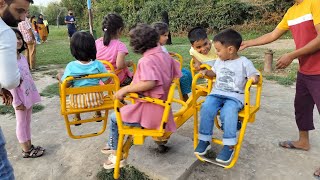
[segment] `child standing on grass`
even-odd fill
[[[104,37],[96,40],[97,55],[97,59],[109,61],[114,67],[116,71],[121,70],[117,75],[119,78],[121,87],[128,85],[131,83],[133,75],[129,70],[128,67],[132,67],[133,63],[132,61],[126,61],[124,57],[128,54],[128,50],[125,44],[118,39],[120,38],[124,27],[124,23],[122,17],[117,14],[111,13],[104,17],[102,25],[102,29],[104,32]],[[107,70],[110,67],[106,66]]]
[[[57,79],[62,82],[69,76],[81,76],[85,75],[103,73],[107,73],[107,70],[101,62],[96,60],[96,50],[95,41],[92,35],[88,33],[84,32],[75,32],[71,38],[70,45],[71,53],[76,60],[69,63],[66,67],[64,73],[60,73],[57,75]],[[82,94],[70,95],[70,106],[73,108],[91,108],[99,106],[103,104],[103,96],[102,92],[97,92],[95,93],[88,93]],[[75,80],[67,86],[77,87],[92,86],[97,86],[101,80],[105,83],[109,83],[107,78],[102,78],[102,79],[85,79]],[[94,118],[101,117],[101,112],[98,110],[94,116]],[[80,114],[76,114],[74,120],[76,121],[81,120]]]
[[[13,100],[12,105],[15,111],[16,119],[17,122],[16,127],[16,132],[17,138],[22,148],[22,154],[23,158],[36,158],[42,156],[44,153],[45,149],[39,146],[32,145],[31,140],[31,126],[32,106],[37,103],[41,101],[41,99],[31,75],[26,57],[21,54],[26,48],[26,43],[23,39],[21,32],[17,29],[13,29],[16,35],[17,39],[17,47],[18,67],[20,71],[21,77],[21,84],[17,88],[10,90],[10,91],[13,96]]]
[[[122,100],[127,93],[139,93],[149,97],[165,100],[167,99],[168,93],[172,82],[174,78],[179,78],[181,74],[179,67],[179,63],[173,60],[168,53],[163,52],[162,47],[158,44],[159,36],[155,29],[148,25],[144,24],[140,24],[130,31],[130,44],[133,48],[133,51],[144,56],[139,60],[137,70],[132,83],[129,85],[124,87],[115,93],[115,98]],[[164,108],[158,105],[142,101],[138,101],[134,104],[126,105],[120,109],[122,119],[124,123],[129,126],[139,126],[148,129],[158,129],[160,126]],[[109,148],[109,153],[108,160],[104,164],[104,169],[110,169],[114,168],[116,158],[115,153],[118,143],[118,129],[115,114],[112,114],[110,118],[111,119],[109,139],[107,145]],[[167,131],[175,131],[176,127],[173,119],[173,115],[171,111],[166,128]],[[121,166],[125,165],[125,160],[121,160],[120,165]]]
[[[181,73],[182,71],[182,76],[180,79],[180,85],[183,96],[183,100],[186,101],[187,101],[189,97],[188,94],[189,93],[191,92],[192,78],[191,72],[185,68],[182,68]],[[166,23],[160,22],[155,22],[157,23],[153,23],[153,26],[157,32],[160,36],[159,40],[159,44],[160,44],[163,51],[170,54],[167,50],[164,45],[165,45],[168,39],[169,31],[168,25]]]
[[[247,80],[252,79],[254,85],[259,81],[259,72],[254,67],[252,62],[245,57],[241,56],[237,53],[242,42],[242,38],[239,33],[231,29],[227,29],[216,35],[213,40],[219,59],[217,59],[211,70],[203,70],[202,73],[207,76],[212,77],[216,76],[216,81],[215,86],[210,94],[206,99],[201,108],[200,113],[201,119],[199,133],[199,143],[194,153],[200,155],[205,155],[207,151],[211,148],[210,143],[212,139],[214,119],[220,109],[220,117],[224,128],[223,141],[224,147],[217,156],[216,161],[223,163],[229,163],[232,158],[234,150],[234,146],[237,142],[236,137],[238,117],[238,113],[244,106],[244,90]]]
[[[204,28],[200,27],[196,27],[192,29],[191,29],[188,34],[188,38],[191,44],[191,47],[189,52],[192,57],[194,61],[194,66],[197,71],[201,70],[200,69],[200,65],[203,64],[207,64],[212,67],[215,61],[214,61],[217,57],[216,53],[211,41],[208,39],[207,34]]]

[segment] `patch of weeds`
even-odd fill
[[[136,169],[135,167],[131,166],[127,166],[125,167],[120,169],[120,180],[151,180],[148,176]],[[99,172],[98,172],[97,176],[96,176],[98,180],[113,180],[114,178],[113,179],[114,170],[109,170],[103,169]]]
[[[2,115],[11,114],[9,115],[14,115],[15,113],[15,112],[12,106],[10,106],[0,105],[0,114]],[[38,105],[34,105],[33,108],[33,113],[36,113],[42,111],[45,107],[43,105],[37,104]]]
[[[42,96],[48,97],[50,98],[55,96],[59,96],[59,87],[58,83],[54,83],[54,84],[48,86],[39,94]]]
[[[294,85],[292,84],[296,81],[296,77],[291,75],[290,73],[289,75],[285,77],[285,76],[270,75],[266,75],[264,76],[267,80],[271,80],[275,81],[281,85],[287,86]]]
[[[43,73],[43,75],[46,75],[54,77],[58,74],[58,71],[56,70],[52,71],[48,71]]]

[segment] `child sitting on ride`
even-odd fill
[[[207,34],[205,29],[201,27],[196,27],[192,29],[191,29],[188,34],[188,38],[191,44],[191,47],[189,52],[192,57],[194,61],[194,67],[198,72],[200,69],[200,65],[203,64],[207,64],[212,67],[217,57],[216,53],[211,41],[208,39]]]
[[[138,24],[135,28],[130,31],[130,46],[132,46],[134,52],[144,56],[139,60],[135,76],[133,78],[133,82],[129,85],[122,88],[114,94],[115,98],[122,100],[127,93],[138,93],[150,97],[165,100],[167,99],[168,93],[173,79],[181,77],[181,74],[178,62],[173,60],[168,53],[163,52],[162,47],[158,44],[159,36],[155,29],[146,24]],[[124,106],[120,110],[123,123],[128,126],[135,126],[142,127],[146,129],[157,129],[160,127],[162,116],[164,109],[162,106],[143,101],[136,101],[136,103]],[[109,139],[107,144],[108,150],[104,153],[109,155],[107,160],[104,164],[104,169],[110,169],[114,168],[116,158],[115,153],[118,143],[118,128],[115,114],[113,113],[110,118],[111,119]],[[177,129],[174,121],[172,111],[169,115],[168,122],[166,126],[166,131],[174,131]],[[120,160],[120,166],[125,165],[125,160]]]
[[[96,57],[100,60],[104,60],[108,61],[114,66],[115,70],[121,70],[117,75],[119,78],[121,87],[131,84],[133,74],[129,71],[128,67],[133,65],[133,61],[125,61],[125,57],[128,53],[128,50],[125,44],[119,40],[122,33],[124,27],[124,23],[122,17],[117,14],[111,13],[104,17],[102,24],[102,29],[104,32],[104,37],[96,40],[96,44],[97,52]],[[107,65],[106,67],[108,70],[109,68]]]
[[[180,79],[180,85],[184,101],[187,101],[189,97],[188,98],[188,93],[190,93],[191,92],[192,78],[191,72],[185,68],[182,68],[181,73],[182,71],[182,76]],[[165,45],[168,39],[169,30],[167,24],[162,22],[155,22],[157,23],[153,23],[153,26],[159,35],[160,35],[159,42],[164,52],[171,54],[167,51],[167,50],[164,45]]]
[[[92,35],[88,33],[84,32],[77,32],[71,37],[70,45],[71,53],[76,60],[69,63],[65,68],[64,73],[60,73],[57,75],[57,79],[62,82],[69,76],[80,77],[85,75],[103,73],[107,73],[107,70],[101,62],[96,60],[96,52],[95,41]],[[70,106],[73,108],[91,108],[99,106],[103,104],[103,94],[98,92],[94,93],[88,93],[82,94],[70,95]],[[99,85],[99,81],[103,81],[104,83],[108,83],[108,78],[104,78],[100,79],[83,79],[75,80],[67,86],[77,87],[90,86],[95,86]],[[81,120],[80,114],[75,114],[74,120]],[[101,117],[101,112],[97,111],[94,117]]]
[[[212,77],[216,76],[216,82],[212,91],[203,104],[200,111],[200,118],[201,118],[199,134],[199,143],[194,153],[200,155],[205,155],[207,151],[211,148],[210,143],[212,139],[214,119],[220,109],[220,117],[224,127],[223,141],[224,147],[217,156],[216,161],[223,163],[228,163],[232,158],[234,150],[233,148],[236,143],[236,137],[238,117],[238,113],[244,106],[244,89],[248,79],[252,79],[254,85],[259,79],[259,73],[255,68],[252,62],[245,57],[241,56],[237,53],[242,42],[242,38],[239,33],[231,29],[226,29],[215,36],[213,40],[217,52],[218,58],[212,68],[212,70],[203,70],[200,72],[207,76]]]

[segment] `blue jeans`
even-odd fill
[[[0,129],[0,179],[3,180],[12,180],[16,179],[14,177],[13,169],[7,157],[7,153],[5,147],[5,141],[1,128]]]
[[[117,122],[116,118],[115,113],[112,113],[110,117],[111,123],[109,129],[110,127],[110,131],[108,140],[107,145],[110,149],[115,150],[117,150],[118,140],[119,136]],[[142,126],[138,123],[127,123],[123,122],[124,125],[129,126],[140,127]]]
[[[231,146],[237,144],[236,135],[237,131],[238,113],[243,107],[243,104],[238,100],[234,98],[220,95],[209,95],[206,99],[201,108],[200,113],[200,118],[201,118],[199,134],[199,140],[206,141],[210,141],[211,143],[213,133],[214,121],[215,117],[220,109],[220,117],[221,121],[224,125],[223,144]]]

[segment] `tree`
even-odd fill
[[[40,13],[40,8],[39,7],[35,5],[31,5],[29,8],[29,12],[30,16],[34,16],[38,17],[38,16]]]
[[[67,13],[67,8],[59,6],[61,5],[52,1],[51,4],[50,2],[45,10],[45,16],[48,21],[49,24],[56,24],[58,26],[62,24],[64,24],[64,16],[61,16],[62,13],[63,15]]]

